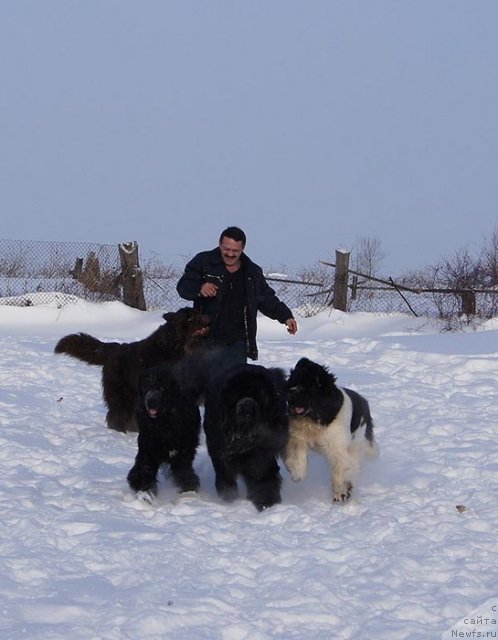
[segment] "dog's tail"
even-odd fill
[[[113,342],[105,343],[90,335],[85,333],[80,333],[76,334],[70,334],[60,339],[56,345],[54,351],[56,353],[63,353],[92,365],[104,365],[111,355],[115,354],[121,345]]]
[[[373,438],[372,438],[365,447],[364,449],[365,453],[368,457],[373,459],[379,457],[380,453],[380,447],[377,441]]]
[[[371,458],[377,458],[380,454],[380,448],[374,436],[374,424],[368,407],[365,423],[366,428],[365,433],[366,446],[364,447],[364,451],[367,456]]]

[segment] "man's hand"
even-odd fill
[[[291,318],[286,321],[287,331],[292,335],[296,334],[296,333],[298,329],[297,321],[293,318]]]
[[[209,282],[205,282],[201,287],[200,292],[201,296],[206,297],[213,297],[217,296],[218,286],[214,284]]]

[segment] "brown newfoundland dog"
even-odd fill
[[[71,334],[61,338],[55,347],[55,353],[63,353],[87,363],[102,366],[102,380],[103,398],[108,409],[106,418],[107,426],[118,431],[137,431],[136,412],[137,408],[139,375],[143,370],[168,362],[176,361],[191,353],[202,344],[209,331],[209,317],[190,308],[185,307],[173,312],[166,313],[162,316],[166,322],[149,336],[141,340],[129,343],[105,342],[85,333]]]

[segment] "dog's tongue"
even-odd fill
[[[303,414],[305,412],[305,408],[303,407],[293,407],[293,412],[296,414]]]
[[[149,417],[154,418],[156,418],[158,413],[157,409],[150,408],[149,410],[148,408],[148,413]]]

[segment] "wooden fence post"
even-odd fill
[[[139,264],[138,245],[136,241],[118,244],[122,273],[123,303],[134,308],[145,311],[146,307],[143,286],[143,276]]]
[[[464,315],[468,317],[476,315],[476,299],[475,292],[470,290],[465,290],[460,293],[461,301],[461,314],[459,315]]]
[[[334,283],[333,306],[336,309],[343,311],[347,311],[348,279],[350,253],[340,250],[336,250],[336,258],[335,262],[336,266],[335,270]]]

